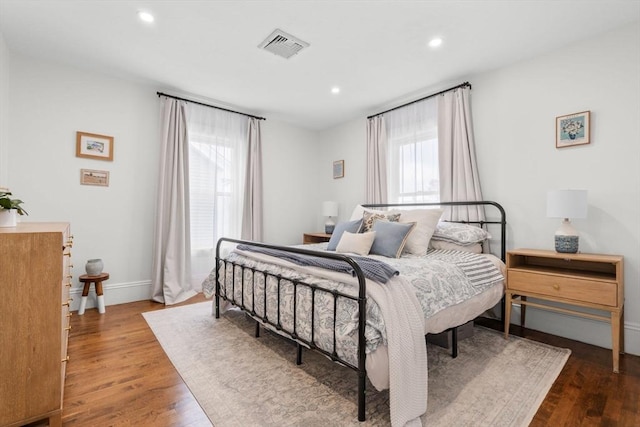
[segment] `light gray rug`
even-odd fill
[[[367,387],[367,422],[357,422],[356,373],[332,362],[317,353],[304,350],[303,365],[295,365],[295,345],[262,330],[260,339],[253,338],[254,322],[238,311],[228,312],[219,319],[212,317],[212,303],[206,302],[150,312],[143,314],[166,353],[215,427],[254,426],[389,426],[388,391],[378,392],[369,383]],[[570,351],[511,336],[507,341],[501,333],[475,326],[473,336],[460,341],[458,358],[452,359],[447,350],[428,344],[429,377],[428,411],[423,417],[423,424],[431,426],[527,426],[568,358]]]

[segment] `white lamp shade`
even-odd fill
[[[547,203],[547,217],[562,218],[586,218],[588,205],[587,202],[587,190],[553,190],[548,192]]]
[[[337,217],[338,213],[338,204],[337,202],[329,201],[325,201],[324,203],[323,201],[323,206],[322,213],[323,211],[323,216],[330,217]]]

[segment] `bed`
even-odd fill
[[[216,319],[230,305],[243,310],[256,321],[256,337],[263,326],[297,343],[297,364],[302,363],[303,348],[312,349],[357,372],[358,404],[358,420],[365,421],[365,388],[367,376],[376,389],[390,389],[391,425],[404,425],[413,421],[426,410],[426,356],[425,335],[453,330],[453,356],[456,352],[455,328],[472,320],[500,302],[504,293],[505,211],[499,204],[490,201],[441,203],[365,205],[356,209],[350,220],[337,225],[330,243],[288,247],[224,238],[217,241],[216,267],[202,285],[206,295],[213,296]],[[498,219],[470,222],[443,222],[438,220],[443,208],[459,206],[489,207]],[[386,242],[400,239],[396,231],[408,228],[399,251],[393,243],[390,253]],[[489,240],[494,248],[498,246],[499,257],[488,254]],[[359,246],[365,238],[374,241],[367,251]]]

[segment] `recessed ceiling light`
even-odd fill
[[[439,46],[441,45],[443,40],[441,38],[437,37],[429,41],[429,46],[434,48]]]
[[[340,93],[340,88],[336,86],[335,86],[331,88],[331,92],[332,94],[336,94]]]
[[[138,11],[138,18],[144,22],[151,23],[154,21],[154,17],[151,13],[144,11]]]

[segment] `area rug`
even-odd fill
[[[254,338],[255,322],[240,312],[231,310],[218,319],[212,316],[212,303],[206,302],[150,312],[143,314],[164,350],[215,427],[258,426],[390,426],[388,391],[379,392],[368,383],[366,399],[366,422],[357,422],[356,373],[332,362],[323,356],[311,351],[304,352],[302,365],[296,365],[295,345],[263,330],[260,338]],[[448,350],[428,344],[428,411],[422,418],[423,424],[430,426],[527,426],[569,357],[570,351],[512,336],[507,341],[499,332],[475,326],[473,335],[459,342],[459,357],[452,359]]]

